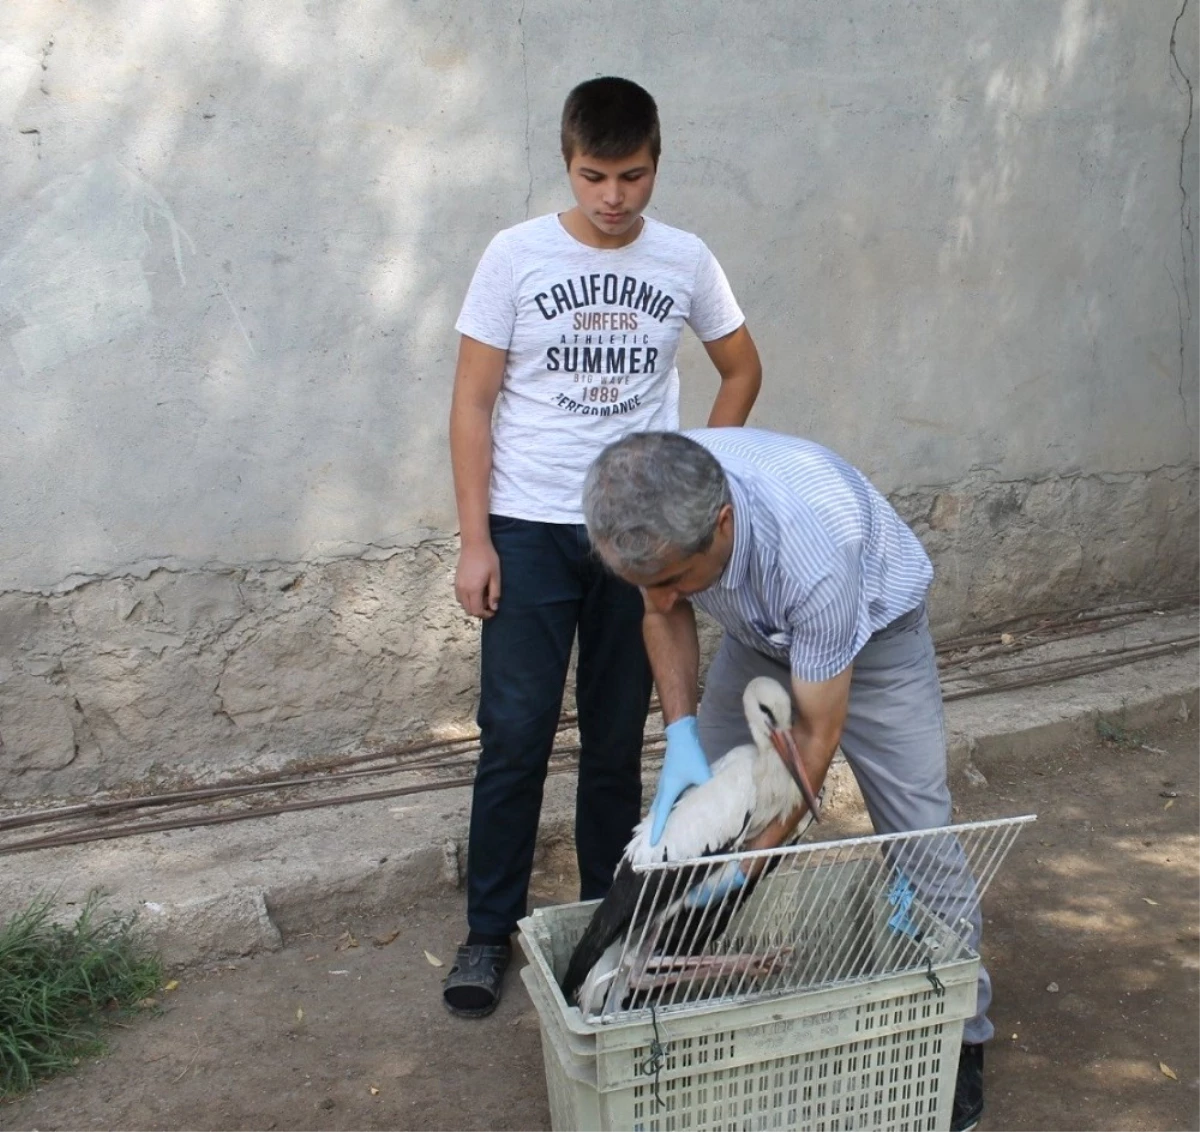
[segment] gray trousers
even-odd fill
[[[854,660],[848,710],[840,745],[857,781],[877,834],[930,829],[952,824],[941,691],[924,603],[873,635]],[[741,702],[746,683],[756,676],[771,676],[790,689],[790,667],[763,655],[725,635],[709,669],[698,715],[700,741],[710,761],[751,739]],[[942,880],[933,911],[952,922],[966,909],[972,926],[971,945],[977,950],[983,925],[969,871],[945,860],[961,852],[953,838],[935,865],[941,877],[957,877],[948,887]],[[995,1032],[986,1015],[991,999],[990,976],[980,967],[976,1015],[964,1025],[964,1042],[986,1042]],[[905,869],[920,890],[919,866]]]

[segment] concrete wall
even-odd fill
[[[0,784],[6,794],[76,793],[137,777],[203,775],[469,722],[474,700],[475,632],[451,601],[455,525],[445,437],[457,308],[477,255],[496,228],[569,203],[555,136],[562,97],[574,82],[613,72],[643,81],[660,101],[666,145],[653,212],[708,239],[732,279],[764,356],[767,383],[754,420],[822,440],[862,466],[910,518],[937,560],[934,618],[942,632],[1042,607],[1192,588],[1197,573],[1197,295],[1197,0],[940,1],[550,4],[540,0],[28,0],[0,8]],[[686,422],[701,422],[716,382],[694,344],[683,351]]]

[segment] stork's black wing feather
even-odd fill
[[[633,917],[641,885],[641,879],[626,858],[622,858],[618,866],[612,886],[602,902],[595,910],[587,928],[574,949],[561,984],[564,995],[569,1003],[581,987],[589,972],[605,951],[622,933]]]
[[[701,953],[725,932],[734,913],[745,905],[761,878],[778,866],[779,858],[770,858],[759,875],[750,877],[743,887],[698,908],[687,908],[682,899],[689,889],[708,878],[709,866],[700,865],[684,870],[658,870],[636,874],[628,858],[621,858],[611,890],[592,915],[590,923],[574,949],[561,985],[565,997],[572,1002],[591,970],[609,947],[631,929],[636,911],[639,924],[657,915],[670,913],[656,929],[655,951],[659,954],[687,955]],[[699,856],[706,857],[733,851],[744,842],[752,815],[747,811],[737,833],[722,845],[709,845]]]
[[[565,997],[570,1001],[582,985],[591,969],[600,959],[607,948],[630,929],[644,923],[684,894],[691,885],[702,878],[707,869],[697,866],[693,876],[674,871],[635,872],[628,859],[623,858],[619,865],[610,891],[595,911],[587,928],[574,949],[561,985]]]
[[[623,935],[634,921],[635,911],[639,925],[682,897],[692,886],[705,878],[708,871],[707,866],[697,866],[691,869],[636,873],[627,858],[622,858],[608,894],[594,912],[587,928],[574,949],[561,985],[565,998],[571,1002],[590,971],[611,944]],[[695,936],[696,916],[689,909],[685,919],[689,935]],[[711,852],[717,854],[728,851],[732,844],[715,847]],[[733,908],[724,911],[723,927]],[[644,887],[646,891],[639,908],[639,895]],[[713,913],[720,916],[720,911],[714,907]]]
[[[662,929],[660,949],[664,954],[685,955],[702,953],[723,935],[735,912],[745,907],[760,881],[778,865],[780,858],[769,858],[759,874],[748,878],[743,886],[711,900],[705,905],[694,908],[680,907]],[[705,874],[697,868],[697,875],[688,881],[689,886],[706,878]]]

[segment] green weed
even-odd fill
[[[1126,748],[1140,748],[1145,742],[1145,736],[1140,732],[1132,731],[1121,722],[1100,718],[1096,719],[1096,730],[1101,739]]]
[[[37,1080],[76,1064],[80,1058],[103,1050],[102,1031],[105,1023],[131,1012],[152,995],[162,980],[162,965],[135,930],[133,915],[122,917],[102,908],[103,897],[95,892],[88,897],[73,926],[54,922],[52,899],[40,898],[0,927],[0,1100],[28,1090]]]

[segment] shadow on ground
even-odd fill
[[[959,784],[956,795],[960,820],[1039,812],[987,894],[985,953],[997,990],[992,1015],[998,1029],[987,1060],[987,1112],[982,1129],[1198,1129],[1198,1052],[1197,733],[1195,722],[985,767],[988,785]],[[0,1126],[13,1129],[532,1129],[549,1127],[537,1016],[514,972],[496,1015],[481,1023],[453,1019],[441,1008],[438,984],[462,932],[463,896],[452,893],[402,909],[386,922],[346,923],[340,932],[294,938],[282,952],[183,975],[162,1016],[117,1031],[110,1054],[0,1110]],[[538,904],[570,900],[575,880],[569,846],[546,846],[534,885]]]

